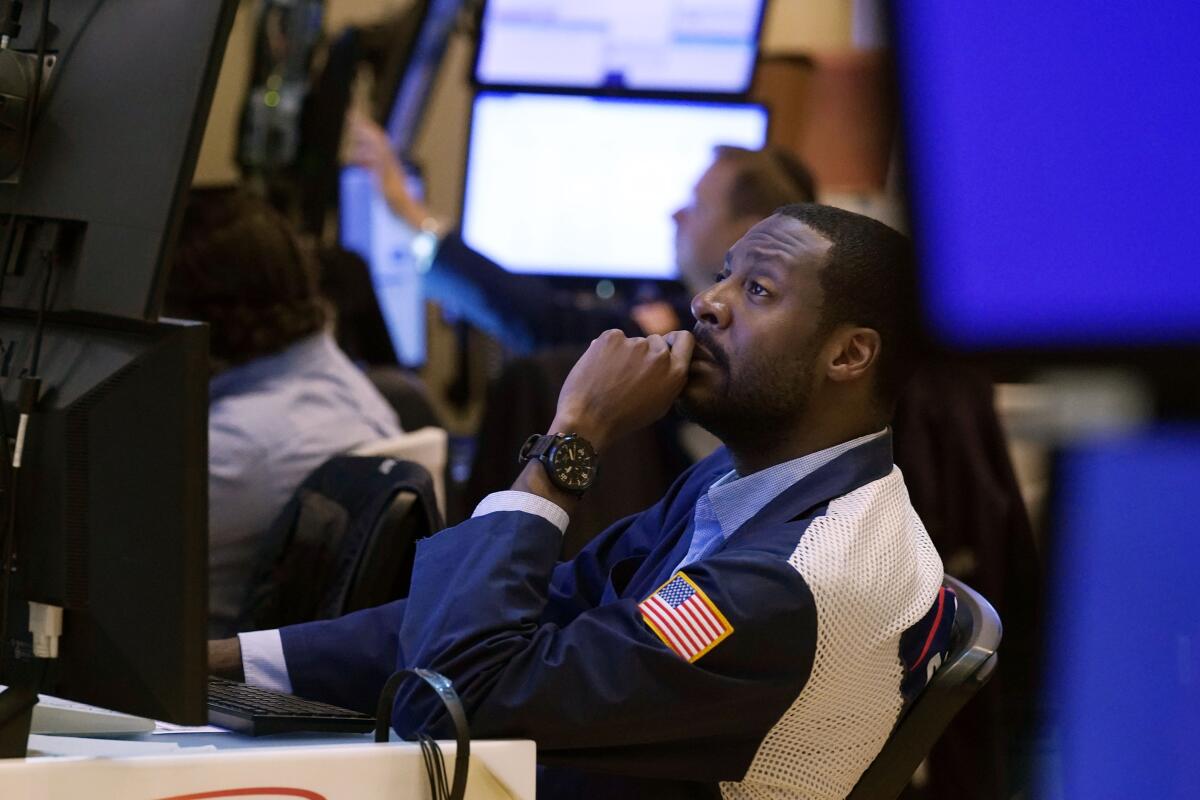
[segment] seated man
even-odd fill
[[[909,502],[903,478],[893,465],[888,421],[912,348],[912,263],[905,238],[874,220],[828,207],[795,204],[758,223],[731,249],[717,281],[693,299],[694,331],[632,339],[611,331],[594,341],[564,383],[550,435],[531,438],[533,454],[556,440],[559,454],[529,461],[511,490],[486,497],[471,519],[419,543],[409,599],[335,620],[246,635],[209,646],[213,670],[331,702],[366,710],[393,669],[424,666],[450,678],[464,701],[474,737],[529,737],[538,743],[539,793],[548,797],[845,797],[884,744],[905,705],[922,689],[948,644],[955,603],[942,587],[942,564]],[[569,562],[557,563],[561,533],[598,457],[602,469],[622,469],[603,458],[609,442],[660,417],[674,402],[726,445],[685,473],[658,504],[611,527]],[[449,730],[439,704],[412,681],[402,685],[392,721],[400,735]]]
[[[348,360],[325,330],[327,310],[317,290],[315,261],[300,246],[287,221],[261,200],[231,189],[193,190],[185,212],[166,293],[166,314],[210,323],[209,496],[209,574],[210,634],[232,635],[270,524],[305,477],[332,456],[401,432],[395,413],[359,369]]]

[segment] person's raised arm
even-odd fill
[[[386,132],[370,118],[358,112],[347,114],[348,138],[348,160],[367,169],[375,176],[380,191],[394,214],[415,230],[422,230],[432,218],[427,208],[409,193],[405,172]]]

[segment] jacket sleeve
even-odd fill
[[[701,483],[705,485],[731,467],[728,456],[722,452],[709,457],[680,476],[660,500],[648,509],[620,520],[599,534],[572,559],[558,564],[551,579],[550,596],[543,617],[544,621],[564,625],[581,613],[599,603],[614,565],[624,559],[648,554],[655,545],[661,531],[687,522],[680,518],[690,516],[692,505],[674,503],[679,495],[689,491],[689,484]]]
[[[289,677],[294,694],[374,715],[380,691],[388,678],[397,669],[399,632],[405,613],[406,600],[398,600],[388,604],[352,613],[338,618],[288,626],[279,630]]]
[[[473,736],[533,738],[538,743],[540,762],[644,777],[712,781],[741,779],[764,736],[794,700],[806,682],[813,661],[816,620],[811,594],[798,573],[784,561],[738,548],[690,566],[685,574],[722,615],[732,632],[691,662],[677,653],[644,621],[638,600],[628,599],[585,610],[562,626],[542,619],[559,543],[558,530],[538,517],[518,512],[499,512],[470,520],[420,543],[409,604],[399,633],[405,666],[431,668],[452,680],[467,709]],[[399,734],[408,737],[421,730],[448,736],[450,728],[438,700],[412,680],[402,686],[392,719]]]

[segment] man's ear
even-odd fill
[[[828,342],[827,378],[833,382],[843,383],[866,378],[879,357],[881,346],[881,338],[878,332],[872,328],[844,326],[835,331]]]

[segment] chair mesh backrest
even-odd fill
[[[951,720],[973,695],[990,679],[997,662],[996,652],[1002,635],[1001,620],[986,599],[957,579],[946,575],[944,583],[956,592],[958,604],[950,653],[929,684],[901,719],[882,750],[857,783],[847,800],[888,800],[899,796],[920,764]]]

